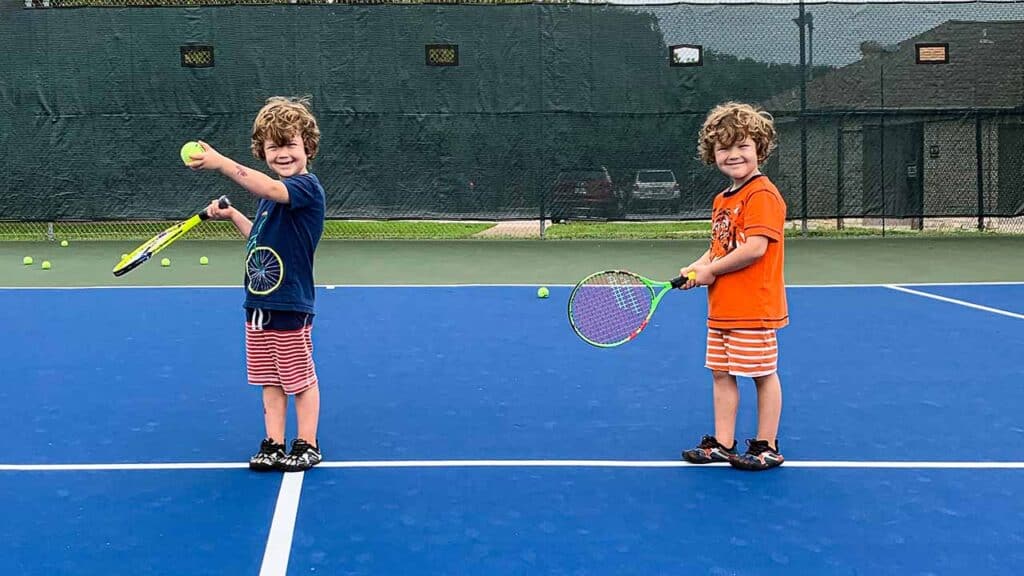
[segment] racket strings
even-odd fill
[[[574,291],[570,304],[570,316],[574,327],[581,336],[594,343],[604,345],[619,343],[630,339],[647,320],[654,298],[654,292],[639,279],[629,274],[621,272],[607,272],[590,277]]]
[[[138,248],[121,261],[114,268],[115,273],[136,267],[148,260],[168,243],[177,237],[173,232],[177,230],[166,230],[161,232]]]

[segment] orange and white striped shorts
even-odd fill
[[[708,328],[706,367],[712,370],[726,372],[735,376],[756,377],[769,375],[777,371],[778,347],[775,329],[728,329]]]

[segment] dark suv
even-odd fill
[[[572,218],[595,218],[610,219],[620,216],[620,198],[615,192],[611,178],[606,168],[573,169],[560,172],[551,188],[548,199],[549,213],[553,222],[560,222]]]

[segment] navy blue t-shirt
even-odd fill
[[[314,313],[315,291],[313,277],[313,265],[314,253],[323,232],[325,212],[325,192],[314,174],[304,174],[283,179],[289,195],[289,204],[282,204],[266,199],[260,199],[246,248],[247,262],[251,253],[259,247],[268,247],[280,256],[283,272],[280,284],[273,288],[273,281],[256,290],[267,294],[254,294],[252,289],[251,270],[247,264],[245,283],[246,287],[245,308],[302,312],[310,314]]]

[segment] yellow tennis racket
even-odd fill
[[[172,226],[161,232],[137,248],[118,263],[113,270],[114,276],[121,276],[141,265],[182,236],[201,222],[207,220],[209,217],[205,209],[186,220]],[[218,206],[223,209],[232,206],[227,196],[220,196]]]

